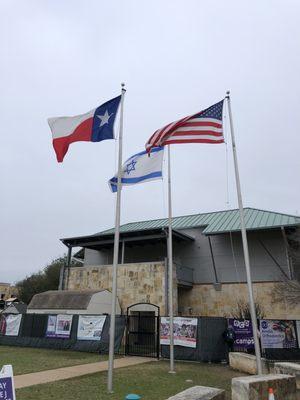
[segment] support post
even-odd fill
[[[257,324],[257,319],[254,300],[252,280],[251,277],[250,261],[249,254],[247,236],[244,217],[244,212],[242,199],[240,182],[237,156],[235,138],[231,108],[230,95],[229,90],[226,95],[227,102],[229,115],[232,146],[235,172],[237,194],[238,200],[240,220],[242,237],[244,256],[245,262],[247,283],[250,309],[251,319],[253,331],[255,350],[257,369],[258,375],[262,375],[262,367],[260,346],[259,342]]]
[[[112,289],[112,303],[110,321],[109,351],[108,376],[107,387],[108,393],[113,393],[113,378],[114,358],[115,336],[115,322],[116,312],[117,290],[117,272],[119,252],[120,221],[121,192],[122,158],[122,150],[123,128],[123,118],[124,96],[126,91],[123,83],[122,82],[121,96],[120,119],[119,141],[118,150],[118,166],[117,189],[116,209],[115,218],[114,248],[113,258]]]
[[[68,251],[67,256],[66,265],[61,267],[60,276],[59,286],[59,290],[63,290],[68,289],[69,273],[70,266],[72,257],[72,246],[68,245]]]
[[[170,369],[169,373],[175,373],[174,358],[174,348],[173,317],[173,259],[172,236],[172,210],[171,187],[171,170],[170,149],[170,145],[168,145],[168,286],[169,296],[168,307],[170,334]]]
[[[62,265],[60,269],[59,281],[58,290],[63,290],[63,285],[64,275],[65,269],[65,265]]]
[[[122,249],[121,260],[121,264],[124,264],[125,250],[125,242],[123,239],[122,244]]]

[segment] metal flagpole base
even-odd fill
[[[169,374],[176,374],[176,371],[168,371]]]

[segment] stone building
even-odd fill
[[[17,293],[17,289],[9,283],[0,282],[0,296],[3,296],[5,300],[9,298],[13,295],[16,295]]]
[[[229,316],[236,313],[238,303],[247,303],[247,295],[246,278],[238,210],[229,210],[173,218],[173,243],[174,265],[173,271],[174,293],[174,312],[178,315]],[[254,284],[255,301],[261,308],[265,318],[300,319],[300,311],[299,306],[292,307],[284,298],[280,301],[274,302],[273,289],[279,282],[300,278],[300,266],[295,258],[291,257],[290,248],[290,239],[300,226],[300,218],[295,216],[245,207],[245,219],[248,237],[252,277]],[[159,306],[161,315],[165,315],[168,308],[167,286],[168,281],[167,268],[167,219],[155,220],[122,224],[120,236],[120,256],[118,270],[118,296],[123,314],[126,313],[127,307],[136,303],[151,303]],[[82,248],[78,255],[82,257],[82,267],[67,267],[61,275],[61,287],[67,290],[100,289],[110,289],[112,280],[112,266],[114,230],[110,229],[93,235],[61,239],[68,248],[70,260],[73,246]]]

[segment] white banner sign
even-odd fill
[[[5,335],[8,336],[18,336],[19,332],[20,325],[22,317],[22,314],[16,314],[18,315],[10,314],[6,316],[6,326]]]
[[[60,314],[56,315],[49,315],[48,318],[47,328],[46,333],[46,337],[51,338],[69,338],[70,336],[72,324],[72,320],[73,316],[71,315],[67,315]]]
[[[262,348],[297,348],[297,343],[295,331],[294,321],[282,320],[260,320],[260,329]]]
[[[4,365],[0,372],[0,399],[7,400],[14,400],[16,399],[15,394],[14,382],[13,377],[13,370],[11,365]]]
[[[105,322],[106,316],[86,316],[80,315],[79,318],[78,324],[77,339],[80,340],[100,340],[101,338],[103,327]]]
[[[47,326],[46,337],[55,337],[56,324],[57,316],[55,315],[49,315],[48,318],[48,322]]]
[[[174,337],[174,345],[178,345],[180,346],[196,348],[197,323],[197,318],[191,318],[175,317],[173,325]],[[161,317],[160,344],[165,345],[170,345],[170,334],[169,317]]]
[[[55,333],[56,337],[62,337],[69,338],[70,336],[72,324],[72,320],[73,316],[71,315],[66,315],[58,314],[57,317],[56,324],[56,328]]]

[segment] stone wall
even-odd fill
[[[159,306],[161,315],[165,315],[166,300],[165,295],[165,264],[162,262],[154,262],[152,263],[144,263],[122,264],[118,266],[118,296],[122,312],[125,313],[128,306],[140,302],[152,303]],[[112,274],[112,265],[104,265],[102,266],[94,266],[70,268],[66,286],[68,290],[93,289],[106,289],[111,290]],[[177,295],[174,302],[177,309]]]
[[[9,298],[13,295],[18,295],[16,287],[12,286],[8,283],[1,283],[0,281],[0,295],[3,294],[5,295],[5,299]]]
[[[183,315],[222,316],[229,317],[236,309],[236,305],[238,301],[248,302],[248,298],[247,285],[245,284],[231,283],[233,284],[222,284],[220,291],[216,290],[212,284],[204,284],[194,285],[192,289],[186,290],[179,290],[178,300],[179,312]],[[274,303],[273,298],[273,290],[275,283],[269,282],[253,283],[255,302],[259,304],[262,309],[264,318],[277,319],[300,319],[300,306],[292,307],[283,299],[281,303]]]
[[[180,315],[220,316],[230,317],[236,310],[237,302],[248,302],[247,284],[242,283],[224,283],[220,286],[221,290],[216,290],[214,284],[194,284],[192,289],[176,289],[176,271],[174,267],[174,315],[177,315],[177,310]],[[122,264],[118,266],[118,298],[124,314],[128,306],[141,302],[152,303],[159,306],[161,315],[166,315],[167,297],[166,282],[166,271],[164,262]],[[112,274],[112,266],[107,264],[102,266],[90,266],[71,268],[69,272],[68,282],[66,286],[68,290],[93,289],[106,289],[111,290]],[[292,307],[283,299],[281,303],[273,303],[273,290],[275,283],[269,282],[253,283],[255,300],[261,306],[264,318],[279,319],[300,319],[300,307]]]

